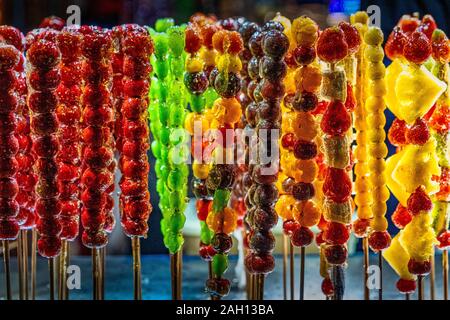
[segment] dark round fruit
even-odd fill
[[[261,77],[266,79],[272,82],[281,82],[287,74],[287,67],[286,63],[282,60],[274,59],[265,55],[260,62],[259,67],[259,73]]]
[[[221,97],[228,98],[232,98],[236,96],[239,92],[241,88],[241,84],[239,76],[236,74],[231,72],[226,75],[223,73],[219,73],[216,78],[214,82],[214,86],[217,92]]]
[[[289,41],[286,35],[282,31],[276,30],[272,30],[265,33],[263,37],[262,46],[264,54],[268,56],[276,59],[281,60],[287,52],[289,47]]]

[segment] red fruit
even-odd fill
[[[418,64],[422,64],[428,60],[432,53],[432,47],[430,41],[424,33],[418,31],[414,31],[408,39],[405,45],[403,53],[406,59],[410,62]]]
[[[402,146],[406,144],[407,144],[406,133],[408,129],[405,121],[401,120],[400,120],[396,118],[393,122],[389,130],[388,134],[388,138],[391,144],[395,146]]]
[[[185,51],[192,54],[200,50],[202,42],[201,36],[199,31],[194,25],[190,24],[189,24],[185,31]]]
[[[320,220],[317,226],[321,231],[327,230],[326,229],[328,225],[328,223],[326,219],[325,219],[323,215],[322,215]]]
[[[148,225],[147,221],[139,220],[136,221],[132,220],[125,220],[127,221],[122,221],[122,225],[124,229],[125,234],[130,237],[136,236],[138,237],[142,237],[146,235],[148,231]]]
[[[431,39],[432,41],[433,58],[443,64],[448,63],[450,59],[450,42],[446,35],[444,31],[438,29],[434,31],[434,32]]]
[[[291,244],[297,247],[305,247],[311,244],[314,238],[314,234],[309,228],[303,227],[301,227],[294,230],[291,235]]]
[[[13,89],[19,85],[19,79],[17,79],[15,71],[11,70],[7,70],[9,71],[3,71],[0,76],[0,85],[3,89],[5,93],[8,92]]]
[[[446,111],[448,110],[448,106],[444,105],[444,106],[439,107],[433,114],[429,122],[430,127],[437,131],[437,132],[441,134],[446,134],[449,130],[450,132],[450,112]]]
[[[245,265],[248,271],[252,274],[266,274],[270,273],[274,270],[275,266],[275,262],[273,256],[269,254],[260,254],[252,253],[248,255],[247,255],[245,259]]]
[[[199,248],[199,254],[201,258],[205,261],[212,261],[212,259],[216,253],[216,252],[212,246],[211,245],[207,245],[201,244]]]
[[[349,54],[353,54],[357,52],[361,43],[361,37],[357,29],[353,26],[347,22],[343,22],[339,23],[339,28],[344,32],[345,40],[348,46]]]
[[[353,89],[352,85],[348,81],[347,86],[347,98],[345,104],[346,109],[350,112],[354,111],[354,110],[356,107],[356,100]]]
[[[44,237],[46,236],[42,237],[38,240],[38,251],[41,256],[47,258],[53,258],[59,255],[62,245],[61,239],[58,237]]]
[[[370,225],[370,219],[356,219],[358,220],[354,221],[352,227],[354,235],[359,238],[363,238],[367,236],[369,231]]]
[[[349,47],[347,43],[345,38],[345,34],[342,30],[337,27],[333,27],[324,30],[320,35],[317,44],[317,53],[320,59],[326,62],[331,63],[335,63],[343,59],[348,55],[349,51]]]
[[[202,43],[205,47],[209,49],[213,49],[212,39],[214,34],[219,30],[220,30],[220,27],[214,24],[207,24],[202,26],[200,31],[201,33]]]
[[[424,33],[428,38],[429,39],[431,39],[434,31],[437,29],[437,25],[434,19],[431,15],[425,15],[422,19],[422,21],[417,30]]]
[[[400,204],[399,203],[391,218],[393,222],[397,228],[402,229],[411,222],[412,218],[412,216],[410,212],[404,207]]]
[[[324,295],[328,297],[332,296],[334,293],[334,287],[332,282],[330,278],[326,277],[328,278],[323,279],[321,286],[321,289]]]
[[[438,247],[443,250],[446,249],[448,249],[450,246],[450,231],[448,230],[444,230],[446,231],[441,232],[437,238],[437,239],[439,242],[439,243]]]
[[[324,114],[324,113],[327,109],[329,105],[329,102],[323,100],[318,103],[316,109],[312,111],[311,110],[311,114],[315,116],[320,114]]]
[[[140,181],[142,180],[137,181],[127,178],[120,182],[122,193],[125,196],[135,197],[144,194],[147,190],[148,192],[148,186],[146,181]]]
[[[314,46],[298,46],[300,47],[296,47],[292,53],[292,57],[294,60],[294,66],[292,67],[296,67],[296,64],[301,65],[303,66],[308,65],[313,63],[316,57],[316,51]],[[288,58],[288,63],[292,64],[289,60]]]
[[[58,216],[53,216],[55,217],[39,218],[37,221],[36,228],[38,232],[41,236],[43,235],[53,237],[59,237],[62,231],[62,226],[60,222],[60,220]]]
[[[343,103],[339,101],[332,101],[329,105],[323,116],[321,123],[321,128],[323,132],[331,136],[341,136],[347,133],[351,126],[352,122],[349,112],[346,109]]]
[[[411,33],[415,31],[419,26],[420,24],[420,20],[415,17],[411,17],[410,15],[404,15],[399,22],[398,26],[400,27],[403,32],[407,33]]]
[[[14,46],[10,45],[3,45],[1,46],[0,47],[0,71],[4,72],[5,71],[14,69],[18,64],[20,60],[20,53]]]
[[[41,28],[49,28],[54,29],[60,31],[64,28],[66,22],[65,21],[65,20],[59,17],[55,16],[50,16],[43,19],[39,26]]]
[[[389,247],[391,242],[391,237],[387,231],[375,231],[377,232],[372,232],[369,237],[369,245],[373,251],[377,252],[385,249]]]
[[[141,30],[137,30],[133,32],[129,32],[124,39],[122,44],[123,46],[123,50],[124,54],[131,56],[140,57],[147,57],[151,55],[154,51],[154,46],[152,41],[145,29]]]
[[[343,245],[330,245],[325,248],[325,255],[327,260],[329,264],[334,265],[341,265],[345,263],[347,259],[348,253],[346,247]]]
[[[323,186],[323,191],[326,197],[334,202],[341,203],[346,202],[351,197],[352,187],[352,183],[349,177],[347,172],[343,169],[339,169],[330,167],[327,172]]]
[[[35,152],[38,157],[47,158],[51,158],[55,156],[58,151],[58,142],[56,137],[54,136],[44,136],[42,137],[36,138],[33,142],[33,151]]]
[[[324,232],[324,237],[325,241],[329,244],[336,245],[341,245],[345,244],[348,240],[350,236],[350,234],[349,230],[345,224],[334,222],[329,222],[327,228]]]
[[[14,198],[17,194],[19,190],[19,187],[16,180],[12,178],[7,178],[3,179],[0,179],[0,197],[2,198],[6,198],[10,199]]]
[[[417,261],[411,258],[408,263],[408,268],[409,272],[416,275],[420,275],[424,276],[429,274],[431,271],[431,263],[429,260],[425,261]]]
[[[0,39],[3,40],[6,44],[14,46],[17,50],[22,51],[23,51],[24,45],[24,40],[25,40],[21,32],[17,28],[10,26],[3,25],[1,26],[0,27]]]
[[[110,56],[112,52],[112,40],[111,33],[106,31],[100,30],[95,30],[93,33],[84,34],[83,39],[82,52],[84,56],[88,59],[98,61],[105,57]]]
[[[0,220],[0,240],[13,240],[17,239],[20,229],[18,222],[14,219],[15,220]]]
[[[416,282],[415,280],[399,279],[396,283],[396,287],[401,293],[405,294],[409,294],[413,293],[416,289]]]
[[[126,79],[123,83],[123,94],[127,97],[142,97],[148,94],[150,84],[148,80],[143,80],[139,79],[139,80]]]
[[[33,92],[29,95],[28,100],[28,106],[30,110],[36,113],[52,113],[57,107],[58,103],[58,99],[56,93],[52,91],[45,91],[43,92]]]
[[[291,236],[295,230],[296,230],[301,227],[296,221],[292,220],[287,220],[283,222],[283,230],[286,235]]]
[[[46,40],[42,40],[33,43],[27,52],[27,56],[28,60],[31,64],[33,66],[40,69],[47,70],[52,68],[56,66],[59,62],[60,58],[60,53],[55,43]]]
[[[316,233],[316,239],[315,237],[316,244],[319,248],[323,243],[325,243],[324,235],[324,231],[320,231],[317,235]]]
[[[212,205],[212,201],[210,200],[205,200],[199,199],[201,200],[197,200],[196,205],[197,212],[197,216],[200,221],[206,221],[206,217],[207,218],[210,211],[211,211]]]
[[[82,241],[85,246],[89,248],[101,248],[107,245],[108,241],[107,233],[104,231],[100,231],[96,233],[91,233],[85,230],[82,235]]]
[[[288,133],[283,135],[281,142],[283,148],[289,150],[293,150],[293,148],[295,144],[295,137],[293,133]]]
[[[395,27],[388,39],[385,46],[385,51],[388,58],[392,60],[403,57],[403,51],[407,41],[407,37],[400,27]]]
[[[68,241],[72,241],[78,236],[79,228],[79,224],[77,220],[75,219],[60,219],[63,224],[63,228],[60,237]]]
[[[417,119],[414,124],[406,133],[406,137],[408,142],[412,144],[419,145],[423,145],[429,140],[430,136],[430,132],[426,123],[423,119]]]
[[[427,212],[432,210],[433,205],[432,202],[430,198],[426,193],[423,187],[418,187],[410,197],[408,198],[407,203],[407,208],[409,212],[413,215],[415,215],[419,214],[423,211]]]

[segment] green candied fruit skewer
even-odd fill
[[[185,115],[186,101],[184,90],[179,89],[183,88],[182,79],[182,74],[184,70],[184,57],[183,53],[184,43],[184,33],[183,28],[173,25],[173,19],[163,19],[156,22],[154,34],[155,45],[154,66],[154,72],[160,81],[158,95],[159,101],[158,116],[159,124],[159,145],[155,145],[155,153],[159,154],[161,163],[159,173],[161,181],[158,185],[162,192],[160,206],[163,212],[163,218],[161,222],[161,228],[164,238],[164,244],[172,255],[180,250],[184,241],[181,231],[186,221],[184,214],[187,205],[186,201],[188,169],[185,163],[187,149],[182,147],[186,140],[183,136],[179,135],[177,129],[181,127],[184,122]]]

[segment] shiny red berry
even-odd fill
[[[391,237],[387,231],[375,231],[377,232],[372,232],[369,237],[369,245],[373,251],[377,252],[385,249],[389,247],[391,242]]]
[[[397,228],[402,229],[411,222],[412,218],[412,216],[410,212],[405,207],[400,204],[399,203],[391,218],[394,224]]]
[[[408,198],[407,203],[407,208],[409,212],[413,215],[415,215],[419,214],[423,211],[427,212],[431,210],[432,210],[433,204],[430,198],[426,193],[423,187],[418,187],[410,197]]]
[[[409,294],[413,293],[416,289],[416,282],[415,280],[399,279],[396,283],[396,287],[401,293],[405,294]]]

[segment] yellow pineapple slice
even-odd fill
[[[385,259],[394,270],[398,274],[400,278],[408,280],[415,280],[415,276],[409,272],[408,267],[407,267],[410,257],[408,253],[402,245],[400,241],[400,236],[403,231],[400,231],[392,240],[389,248],[383,251],[383,256]]]

